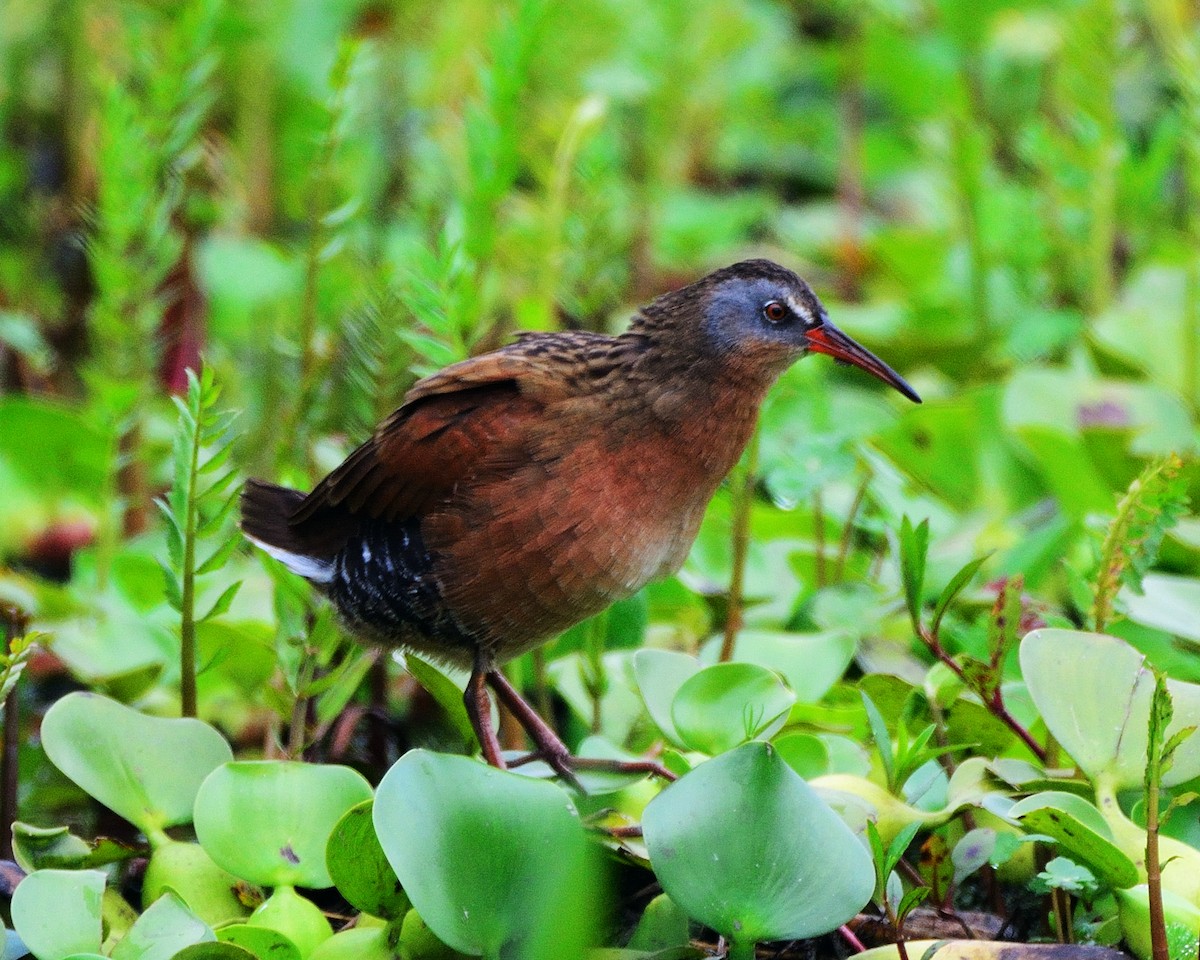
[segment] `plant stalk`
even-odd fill
[[[181,715],[185,717],[197,717],[196,640],[195,605],[195,552],[197,529],[197,514],[196,491],[198,479],[201,438],[202,432],[199,421],[193,427],[192,447],[190,453],[183,551],[181,595],[181,636],[180,655]]]
[[[1026,746],[1043,765],[1046,761],[1046,750],[1019,721],[1011,715],[1004,704],[1000,690],[997,688],[995,694],[984,704],[987,709],[1010,729]],[[922,625],[918,632],[918,636],[934,656],[947,666],[956,676],[970,687],[964,670],[942,645],[939,638]]]
[[[19,781],[19,754],[20,744],[19,699],[17,686],[13,687],[4,702],[4,716],[2,767],[0,778],[0,858],[10,860],[14,858],[12,842],[12,825],[17,818],[17,804]]]
[[[727,955],[727,960],[754,960],[756,953],[756,942],[749,940],[731,940]]]
[[[759,429],[756,427],[733,483],[732,552],[732,569],[728,595],[727,613],[719,662],[729,662],[733,658],[737,635],[742,625],[745,569],[750,538],[750,523],[757,469],[759,446]]]

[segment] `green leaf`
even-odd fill
[[[915,631],[920,632],[921,612],[929,534],[928,520],[923,520],[915,529],[906,514],[902,519],[900,540],[901,560],[901,572],[907,607]]]
[[[1056,889],[1087,897],[1097,889],[1097,879],[1087,868],[1064,857],[1056,857],[1047,863],[1043,871],[1039,873],[1032,885],[1037,892],[1045,892]]]
[[[1104,780],[1117,790],[1141,787],[1145,770],[1149,716],[1154,680],[1143,656],[1125,642],[1110,636],[1060,629],[1040,629],[1027,634],[1020,647],[1021,668],[1029,692],[1051,733],[1091,780]],[[1200,723],[1200,685],[1167,680],[1176,713],[1166,735]],[[1163,778],[1163,786],[1172,786],[1200,775],[1200,737],[1188,737],[1176,750],[1172,769]]]
[[[42,728],[43,745],[51,761],[82,789],[149,835],[159,834],[164,827],[190,822],[196,794],[204,778],[233,756],[229,745],[215,729],[199,720],[151,717],[95,694],[73,692],[55,703],[46,714]]]
[[[352,806],[372,798],[370,786],[357,772],[339,765],[317,765],[288,761],[233,761],[220,766],[203,782],[195,801],[195,830],[200,843],[217,864],[234,875],[263,886],[298,885],[319,890],[334,884],[326,867],[326,846],[337,823]]]
[[[639,691],[651,718],[662,733],[671,743],[682,746],[684,742],[676,729],[671,716],[671,707],[677,693],[684,682],[700,671],[700,665],[696,658],[680,652],[654,649],[641,649],[634,654],[634,672]]]
[[[885,720],[875,703],[865,691],[859,691],[866,712],[871,735],[880,757],[888,783],[895,786],[895,759],[892,742]]]
[[[782,726],[796,697],[776,672],[754,664],[744,663],[720,663],[703,669],[686,680],[679,689],[672,704],[672,721],[683,742],[692,749],[715,755],[756,737],[768,738]]]
[[[338,890],[353,907],[361,912],[391,920],[402,919],[411,905],[377,838],[373,821],[373,801],[365,801],[349,809],[334,828],[327,847],[326,862],[330,876]]]
[[[853,636],[836,631],[807,633],[754,629],[745,629],[739,632],[733,661],[753,663],[775,671],[782,675],[800,703],[816,703],[841,679],[854,656],[857,645]],[[707,664],[717,663],[722,639],[715,637],[701,649],[701,662]]]
[[[937,601],[930,625],[930,634],[937,635],[942,621],[952,602],[972,580],[982,565],[992,554],[987,553],[971,561],[959,570],[944,588]]]
[[[488,957],[520,957],[524,960],[579,958],[594,923],[593,905],[598,903],[596,870],[580,823],[566,793],[558,786],[492,768],[466,758],[413,750],[400,759],[380,782],[374,807],[375,828],[382,847],[418,913],[443,942],[461,952]]]
[[[922,886],[913,888],[906,892],[896,908],[897,919],[902,923],[909,913],[922,903],[932,892],[931,888]]]
[[[68,827],[40,828],[16,821],[12,827],[14,859],[27,872],[42,869],[84,869],[101,867],[137,856],[140,852],[137,848],[109,838],[101,837],[89,842],[72,834]]]
[[[1025,830],[1051,837],[1057,842],[1060,850],[1075,860],[1086,864],[1096,876],[1114,888],[1129,887],[1138,881],[1138,871],[1133,861],[1112,842],[1112,833],[1099,810],[1082,797],[1059,791],[1045,791],[1022,799],[1007,813],[1010,819],[1019,821]]]
[[[242,585],[242,581],[235,581],[228,586],[214,602],[207,612],[196,620],[197,624],[204,623],[222,615],[228,611],[237,593]]]
[[[199,577],[222,568],[240,545],[242,539],[240,534],[235,533],[213,551],[208,558],[195,568],[195,576]]]
[[[268,927],[243,923],[235,923],[220,927],[217,931],[218,938],[224,944],[244,950],[254,957],[269,960],[302,960],[300,950],[287,935]]]
[[[436,667],[411,652],[405,652],[405,667],[423,688],[430,694],[446,713],[465,744],[475,744],[475,734],[465,707],[463,689]]]
[[[171,960],[181,949],[201,942],[216,942],[216,937],[210,928],[192,913],[177,896],[167,893],[148,907],[114,948],[111,954],[112,960]]]
[[[105,875],[98,871],[39,870],[26,876],[18,885],[12,896],[11,911],[13,925],[30,952],[42,960],[57,960],[79,953],[99,954],[102,934],[102,901],[105,885]]]
[[[650,802],[643,815],[644,836],[654,870],[666,893],[696,919],[737,942],[808,938],[830,931],[856,914],[872,895],[875,871],[869,855],[857,838],[768,744],[754,741],[704,763],[667,788]],[[817,862],[838,864],[837,871],[813,870]]]
[[[888,847],[884,873],[889,874],[894,870],[923,824],[914,822],[907,825],[894,837]]]

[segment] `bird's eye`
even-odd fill
[[[777,301],[770,301],[765,304],[763,308],[763,315],[770,323],[782,323],[789,315],[789,311],[783,304]]]

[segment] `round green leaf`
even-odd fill
[[[230,943],[220,942],[205,942],[184,948],[175,955],[171,960],[262,960],[264,954],[258,954]],[[273,955],[267,955],[272,960],[288,960],[288,958],[278,958]]]
[[[389,919],[401,919],[411,906],[377,838],[372,817],[373,801],[365,801],[349,809],[335,826],[327,847],[326,864],[334,885],[350,904],[361,912]]]
[[[1126,642],[1110,636],[1063,629],[1040,629],[1027,634],[1020,647],[1020,663],[1028,690],[1051,733],[1090,779],[1106,783],[1113,790],[1139,787],[1143,784],[1147,745],[1149,712],[1155,681],[1144,657]],[[1184,727],[1200,725],[1200,686],[1168,680],[1175,713],[1165,735],[1169,737]],[[1200,776],[1200,737],[1190,735],[1176,749],[1173,766],[1163,777],[1163,784],[1169,786]]]
[[[815,735],[799,732],[786,734],[772,741],[784,761],[802,777],[808,780],[821,776],[829,772],[830,756],[825,742]]]
[[[809,938],[832,930],[855,914],[870,899],[874,886],[874,868],[868,850],[787,764],[770,744],[754,741],[698,766],[651,801],[643,815],[643,831],[653,867],[666,893],[695,919],[739,942]]]
[[[229,745],[214,728],[196,719],[151,717],[98,695],[76,691],[56,702],[46,714],[42,728],[42,741],[47,754],[59,769],[89,794],[157,841],[164,827],[190,822],[198,787],[213,770],[233,757]]]
[[[310,960],[406,960],[413,955],[405,951],[395,932],[387,927],[355,927],[340,931],[319,945],[310,956]]]
[[[105,884],[105,874],[95,870],[75,871],[46,869],[29,874],[18,885],[11,899],[11,915],[14,928],[30,952],[43,960],[54,960],[77,953],[99,953],[102,940],[102,901]]]
[[[799,633],[795,632],[747,629],[739,632],[733,658],[734,662],[754,663],[775,671],[783,676],[799,703],[814,703],[821,699],[844,674],[855,652],[856,642],[852,636],[838,632]],[[714,637],[702,649],[700,658],[703,663],[716,663],[722,640]]]
[[[700,670],[700,665],[696,658],[681,652],[655,649],[641,649],[634,654],[634,669],[636,682],[650,717],[667,739],[682,747],[683,741],[676,730],[671,715],[671,706],[678,691],[684,682]]]
[[[113,947],[112,960],[170,960],[179,951],[196,943],[215,941],[216,937],[208,926],[186,907],[182,900],[172,894],[166,894],[149,906],[137,920],[127,934]]]
[[[442,941],[465,954],[555,959],[581,952],[592,924],[591,905],[596,899],[594,872],[582,826],[566,793],[556,785],[495,769],[467,758],[414,750],[402,757],[384,777],[377,790],[373,816],[380,843],[418,913]]]
[[[692,749],[715,755],[756,737],[767,738],[782,726],[795,699],[794,693],[788,688],[779,674],[767,668],[752,663],[719,663],[701,670],[682,684],[672,704],[672,721],[684,743]]]
[[[285,761],[234,761],[219,767],[202,783],[195,804],[195,829],[200,843],[219,866],[252,883],[270,887],[297,885],[317,889],[333,885],[325,860],[326,847],[337,821],[353,806],[371,798],[371,788],[363,777],[349,767]]]
[[[221,927],[217,932],[219,940],[244,950],[262,960],[301,960],[300,951],[290,938],[283,933],[268,927],[243,923],[236,923]]]

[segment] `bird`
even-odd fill
[[[919,404],[920,397],[895,370],[835,327],[811,287],[793,271],[768,260],[753,258],[717,270],[640,308],[625,332],[613,336],[584,331],[524,333],[500,349],[454,363],[418,381],[367,440],[308,493],[251,479],[241,495],[241,528],[248,539],[325,594],[349,630],[369,644],[403,648],[470,672],[463,700],[486,762],[506,766],[490,714],[489,686],[529,733],[537,755],[576,787],[575,771],[585,767],[505,677],[499,666],[681,567],[697,535],[706,506],[751,439],[762,402],[773,383],[794,361],[814,352],[863,369]]]

